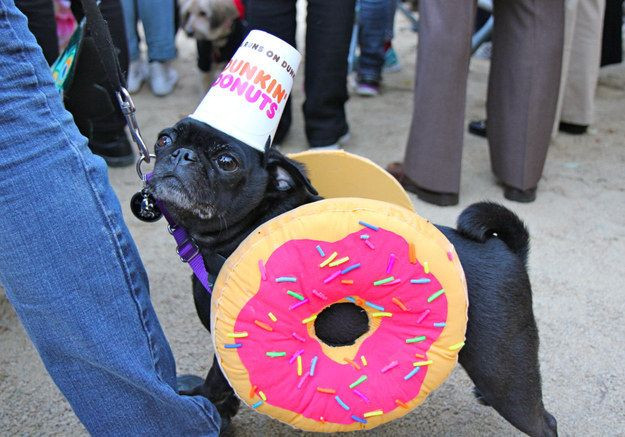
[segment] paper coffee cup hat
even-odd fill
[[[294,48],[280,39],[263,31],[254,30],[250,32],[220,75],[216,79],[205,97],[195,111],[190,117],[206,123],[262,152],[269,137],[273,138],[293,85],[294,78],[301,59],[301,54]]]

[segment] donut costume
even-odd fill
[[[453,246],[432,224],[405,208],[377,200],[357,198],[336,198],[305,205],[271,220],[254,231],[226,261],[215,285],[212,299],[211,324],[216,358],[237,395],[250,407],[300,429],[321,432],[332,432],[370,429],[406,414],[417,406],[448,377],[454,366],[465,335],[468,303],[465,279]],[[342,316],[356,324],[342,334]]]

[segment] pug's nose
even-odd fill
[[[181,148],[176,150],[171,154],[174,166],[183,165],[188,165],[198,161],[197,156],[195,152],[189,149]]]

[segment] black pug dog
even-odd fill
[[[538,333],[533,313],[531,287],[526,268],[529,240],[528,232],[520,219],[505,207],[492,203],[476,203],[465,209],[458,219],[457,229],[441,226],[437,227],[454,245],[466,275],[469,298],[469,312],[466,342],[459,355],[459,361],[475,384],[475,395],[482,404],[491,406],[515,427],[532,436],[557,436],[556,419],[544,409],[538,360]],[[148,185],[149,192],[164,203],[175,222],[185,227],[199,248],[210,273],[215,276],[222,263],[255,228],[274,217],[301,205],[321,199],[307,178],[303,166],[269,147],[262,153],[203,123],[186,117],[173,127],[162,131],[155,146],[156,160],[153,176]],[[226,427],[238,410],[240,403],[215,360],[204,383],[186,394],[205,396],[215,404]],[[206,329],[210,329],[210,296],[194,276],[193,293],[197,312]],[[331,327],[323,338],[329,344],[341,344],[342,338],[333,339]],[[359,320],[354,320],[354,329],[360,329]],[[345,324],[339,332],[345,333]]]

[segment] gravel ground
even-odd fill
[[[488,199],[503,203],[525,219],[533,239],[529,265],[534,294],[534,306],[541,337],[540,357],[546,408],[557,418],[561,435],[625,435],[625,391],[624,348],[620,345],[625,336],[624,311],[625,197],[625,67],[604,70],[597,95],[597,120],[587,136],[559,135],[552,144],[536,201],[528,205],[505,201],[491,173],[486,140],[466,135],[462,178],[461,205],[441,209],[413,198],[417,212],[437,223],[453,225],[459,212],[472,202]],[[177,359],[179,372],[204,374],[209,367],[210,341],[193,311],[188,272],[178,261],[163,224],[143,224],[129,213],[128,201],[139,185],[133,168],[110,170],[110,178],[120,200],[149,274],[154,304]],[[4,294],[0,293],[0,435],[76,435],[87,434],[56,387],[53,385]],[[382,165],[402,158],[410,121],[416,39],[405,20],[399,16],[395,44],[402,63],[402,72],[386,75],[382,96],[370,99],[354,97],[346,105],[353,138],[347,150],[368,157]],[[415,412],[368,433],[377,436],[450,435],[513,435],[519,433],[491,409],[477,404],[471,393],[472,384],[459,366],[448,381]],[[194,43],[181,36],[178,43],[180,55],[175,64],[182,77],[175,93],[167,98],[154,98],[146,87],[135,97],[145,141],[152,144],[158,131],[193,111],[201,96],[199,76],[194,66]],[[244,407],[234,421],[233,436],[303,434]],[[472,60],[466,120],[484,116],[488,61]],[[284,151],[293,152],[306,149],[301,110],[297,110]],[[300,108],[303,100],[301,72],[294,90],[295,108]]]

